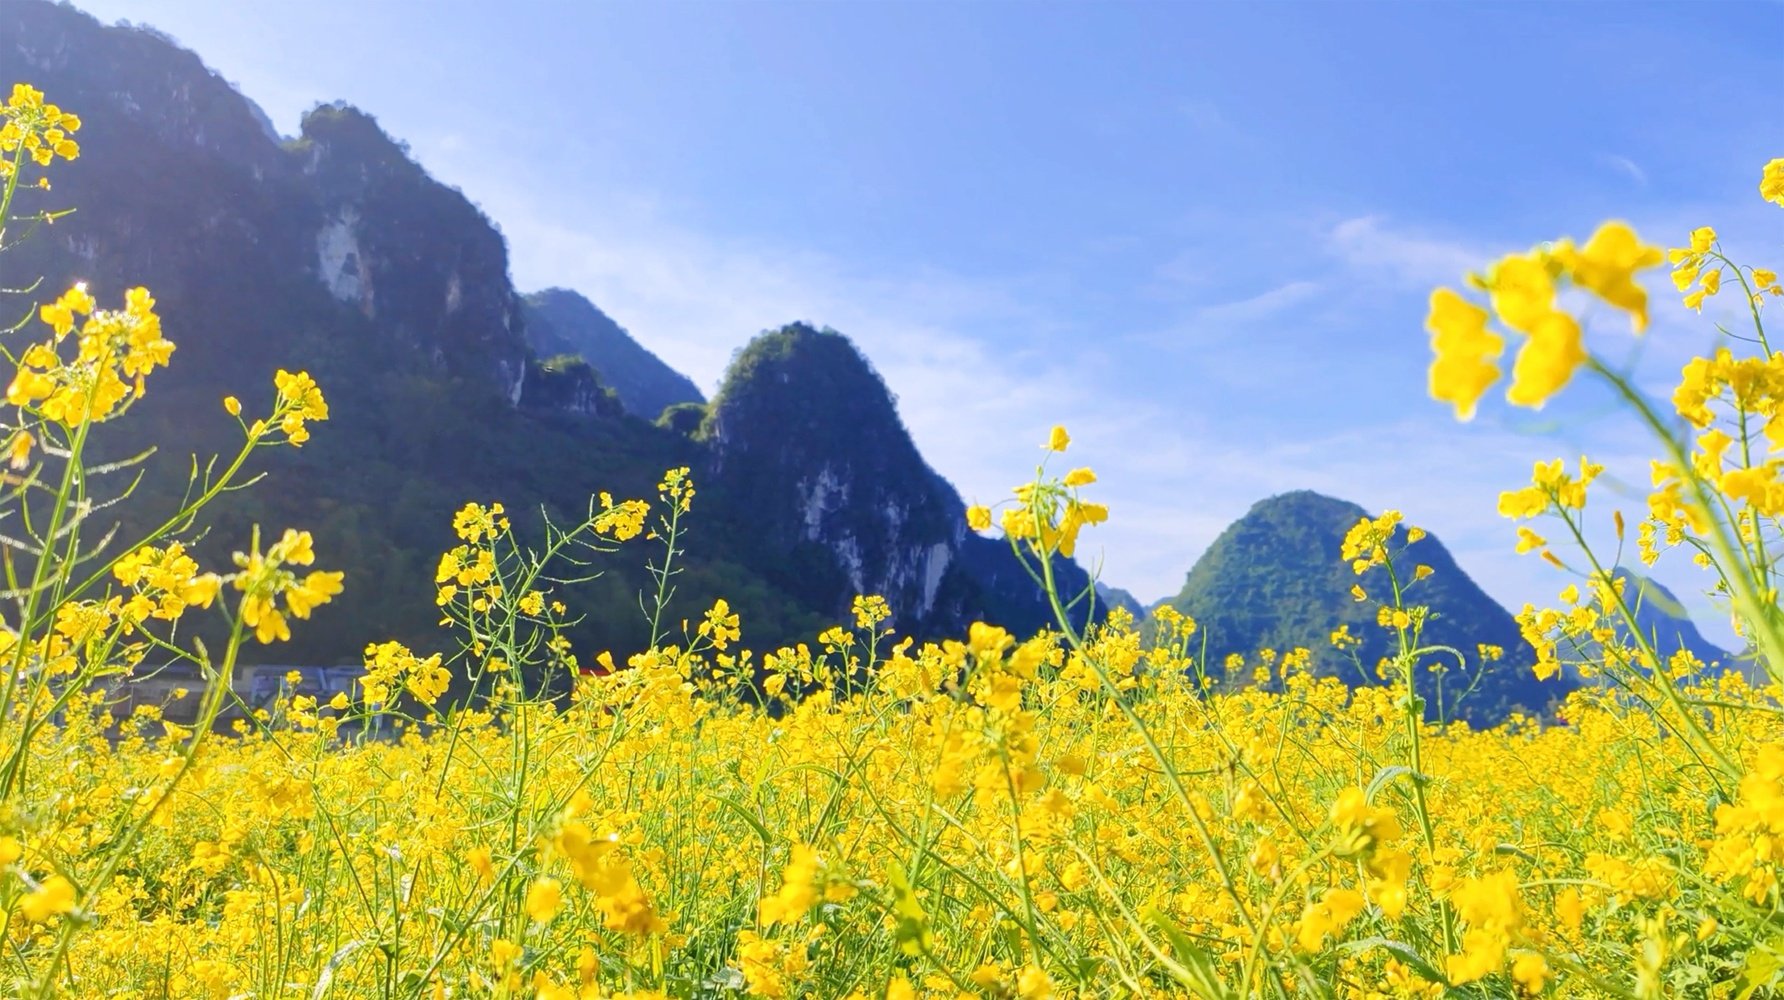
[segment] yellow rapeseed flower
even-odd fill
[[[975,504],[968,507],[966,513],[966,519],[970,529],[977,532],[987,531],[992,525],[992,518],[990,509],[982,505]]]
[[[782,885],[774,895],[763,898],[759,906],[760,918],[764,926],[794,922],[803,917],[817,901],[818,855],[809,845],[797,844],[792,848],[791,857],[783,873]]]
[[[1636,333],[1644,332],[1649,322],[1646,291],[1634,282],[1635,272],[1662,264],[1664,255],[1660,248],[1643,243],[1631,227],[1621,221],[1603,223],[1585,245],[1576,250],[1566,241],[1559,242],[1554,253],[1571,280],[1592,292],[1605,302],[1629,314]]]
[[[537,924],[545,924],[551,922],[562,907],[562,884],[556,878],[542,877],[533,881],[528,888],[523,909],[529,918]]]
[[[76,889],[68,879],[60,875],[53,875],[44,880],[39,888],[26,893],[18,900],[19,913],[28,921],[34,923],[44,923],[56,916],[67,914],[73,910],[77,901]]]
[[[1304,952],[1317,952],[1327,940],[1337,934],[1365,909],[1366,901],[1362,893],[1351,889],[1338,888],[1327,890],[1318,901],[1307,904],[1297,925],[1296,945]]]
[[[276,396],[275,415],[288,443],[298,447],[309,439],[308,421],[326,421],[329,417],[328,405],[320,389],[307,372],[290,373],[282,369],[275,374]]]
[[[1426,326],[1432,335],[1431,344],[1435,356],[1429,372],[1429,390],[1432,398],[1453,403],[1459,420],[1471,420],[1479,398],[1500,378],[1501,370],[1493,361],[1503,353],[1504,338],[1487,330],[1488,313],[1447,287],[1432,292]]]
[[[715,649],[722,650],[741,636],[739,615],[731,611],[727,601],[720,597],[706,613],[698,628],[698,634],[708,637]]]
[[[1507,391],[1507,400],[1516,405],[1539,408],[1570,381],[1576,371],[1587,359],[1580,328],[1572,316],[1560,311],[1551,311],[1533,323],[1530,335],[1518,352],[1514,361],[1512,382]]]
[[[1759,189],[1762,197],[1768,201],[1784,206],[1784,156],[1769,161],[1763,169]]]

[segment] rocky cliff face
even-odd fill
[[[6,29],[1,36],[18,61],[8,60],[8,78],[56,85],[71,106],[77,96],[84,120],[99,114],[114,122],[125,119],[134,124],[132,139],[150,138],[155,145],[199,150],[261,179],[284,172],[286,164],[278,149],[279,139],[264,113],[192,54],[151,28],[120,29],[103,26],[95,19],[66,7],[23,0],[6,4],[0,23]],[[83,141],[119,141],[127,138],[116,133],[98,140],[99,130],[89,130]]]
[[[960,506],[921,459],[899,419],[884,384],[846,338],[834,332],[797,324],[758,336],[735,360],[705,424],[715,482],[728,493],[760,503],[759,549],[791,553],[783,566],[786,583],[815,598],[824,596],[841,613],[852,594],[881,594],[891,603],[904,629],[935,614],[941,587],[966,532]]]
[[[516,293],[508,279],[506,245],[492,224],[458,192],[433,181],[369,116],[342,104],[319,107],[306,116],[300,138],[287,144],[274,133],[264,113],[191,54],[150,29],[103,26],[86,14],[34,0],[0,4],[0,53],[15,72],[83,116],[83,156],[60,171],[45,205],[77,205],[78,213],[17,260],[4,261],[5,275],[46,273],[57,283],[78,277],[114,291],[125,282],[149,284],[164,301],[227,304],[244,298],[220,287],[223,281],[271,293],[294,323],[338,301],[369,321],[360,330],[415,346],[442,371],[517,403],[529,357]],[[251,351],[270,361],[282,353],[267,325],[214,314],[205,318],[239,334],[231,343],[195,341],[195,350]],[[305,300],[293,317],[289,302]]]
[[[1053,617],[1043,597],[1004,545],[970,534],[958,492],[926,465],[902,424],[887,386],[848,340],[836,331],[795,324],[760,335],[738,355],[711,407],[702,433],[710,447],[714,482],[730,496],[749,499],[756,544],[782,584],[841,614],[853,594],[880,594],[892,605],[900,630],[921,634],[955,630],[975,619],[993,620],[1025,633],[1049,624]],[[1061,563],[1065,586],[1082,587],[1086,577],[1074,564]]]
[[[530,363],[521,395],[521,407],[528,411],[583,417],[617,417],[625,412],[618,396],[604,384],[598,372],[579,356],[565,355]]]
[[[333,298],[356,309],[390,334],[420,347],[442,368],[453,375],[490,386],[512,404],[519,402],[529,358],[519,299],[509,280],[506,244],[491,222],[460,193],[433,180],[364,112],[339,104],[320,107],[305,115],[301,137],[288,151],[312,186],[320,220],[312,237],[315,275]]]
[[[697,463],[702,449],[680,436],[625,419],[592,368],[531,361],[501,234],[461,194],[433,181],[369,116],[342,106],[320,106],[293,140],[280,140],[254,106],[192,55],[148,29],[104,26],[73,8],[31,0],[0,2],[0,65],[83,117],[82,156],[57,168],[51,193],[29,192],[21,208],[78,208],[0,259],[0,288],[25,287],[41,274],[48,289],[87,279],[102,302],[115,303],[127,286],[151,287],[178,353],[131,418],[103,434],[106,454],[133,455],[154,444],[165,449],[120,515],[155,523],[185,496],[188,455],[231,450],[237,434],[218,401],[237,394],[252,412],[269,404],[274,369],[309,369],[328,392],[333,417],[302,450],[265,451],[252,461],[267,483],[221,501],[203,557],[223,562],[254,524],[303,526],[348,578],[348,594],[273,655],[295,662],[353,662],[368,641],[395,637],[422,647],[439,639],[426,586],[455,509],[468,500],[503,500],[513,509],[579,518],[596,490],[648,497],[664,468]],[[690,555],[689,601],[724,595],[766,628],[806,631],[810,615],[737,562],[720,542]],[[633,598],[642,573],[621,564],[565,599],[588,610],[582,640],[619,650],[642,642]]]
[[[229,285],[278,289],[278,299],[300,318],[316,303],[303,301],[304,236],[317,218],[294,165],[266,126],[265,116],[195,57],[150,31],[109,28],[70,8],[35,2],[0,3],[0,61],[8,80],[28,80],[84,120],[81,157],[57,169],[52,192],[21,191],[22,210],[76,206],[76,211],[0,258],[0,287],[18,288],[43,275],[51,288],[86,279],[102,298],[136,284],[147,284],[164,303],[205,302],[212,307],[198,322],[228,328],[234,335],[227,341],[181,343],[183,369],[238,357],[260,365],[283,361],[268,318],[237,314]]]

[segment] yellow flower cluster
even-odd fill
[[[851,610],[857,629],[870,630],[889,620],[893,616],[889,603],[882,597],[876,595],[858,596],[852,601]]]
[[[627,541],[638,536],[643,530],[649,507],[645,501],[635,499],[615,503],[610,494],[603,492],[599,494],[601,510],[593,519],[593,527],[599,533],[616,541]],[[673,502],[679,505],[684,512],[693,495],[692,482],[684,477],[687,471],[683,468],[681,478],[673,491]]]
[[[714,649],[723,651],[732,642],[741,637],[740,616],[733,612],[725,599],[721,598],[716,601],[703,618],[698,628],[698,634],[708,639]]]
[[[1759,188],[1762,197],[1768,201],[1784,206],[1784,156],[1770,161],[1763,168],[1761,182]]]
[[[370,706],[388,705],[399,692],[405,691],[423,705],[432,706],[445,694],[451,682],[451,673],[443,665],[441,655],[435,654],[424,658],[418,657],[402,644],[393,641],[369,645],[365,651],[365,674],[359,681],[363,701]]]
[[[1341,545],[1341,558],[1350,561],[1353,572],[1360,576],[1372,567],[1385,564],[1389,557],[1389,547],[1394,541],[1397,529],[1403,518],[1399,511],[1386,511],[1378,519],[1361,518],[1347,533]],[[1418,528],[1409,528],[1406,539],[1408,544],[1420,540],[1425,534]]]
[[[40,318],[53,329],[51,339],[29,346],[19,358],[19,369],[6,393],[9,405],[32,408],[48,420],[68,426],[106,420],[129,398],[142,396],[145,376],[155,368],[166,365],[176,345],[163,337],[159,318],[154,311],[154,300],[144,287],[128,290],[123,310],[100,310],[84,284],[77,284],[52,304],[41,307]],[[74,331],[78,318],[83,316],[74,359],[64,359],[57,348]]]
[[[1561,459],[1535,463],[1531,486],[1501,493],[1497,504],[1500,515],[1515,520],[1533,518],[1554,509],[1581,510],[1585,507],[1588,487],[1603,471],[1603,466],[1581,457],[1579,476],[1571,477]]]
[[[1106,522],[1109,514],[1106,504],[1082,500],[1077,489],[1097,482],[1094,470],[1078,467],[1059,479],[1040,478],[1015,490],[1015,503],[1003,509],[1000,525],[1006,538],[1022,552],[1044,563],[1056,554],[1069,558],[1075,555],[1078,537],[1083,528]],[[976,504],[968,507],[966,517],[968,527],[975,531],[986,531],[992,526],[991,508]],[[1071,438],[1063,426],[1054,426],[1044,447],[1050,453],[1062,453],[1069,447]]]
[[[216,598],[223,581],[218,574],[201,572],[196,561],[187,553],[183,544],[174,541],[163,548],[144,546],[121,558],[112,568],[117,581],[135,592],[124,606],[128,616],[138,621],[151,617],[170,621],[178,619],[190,605],[207,609]]]
[[[274,411],[279,415],[278,426],[292,446],[300,446],[309,439],[308,421],[326,421],[329,415],[328,405],[316,384],[306,372],[291,373],[280,369],[275,376],[277,403]]]
[[[631,865],[616,836],[597,836],[592,828],[577,815],[592,805],[593,799],[584,792],[573,798],[547,846],[547,856],[565,859],[573,877],[595,897],[595,908],[606,930],[634,936],[661,935],[668,925],[658,913],[635,876]]]
[[[79,146],[70,136],[81,128],[81,121],[76,115],[62,111],[57,105],[45,103],[43,93],[24,83],[17,83],[0,110],[0,181],[5,181],[16,174],[26,156],[39,166],[48,166],[56,157],[71,161],[79,155]]]
[[[666,471],[662,480],[658,485],[659,497],[677,513],[686,513],[690,510],[695,491],[689,468],[684,466]]]
[[[1758,906],[1771,905],[1779,896],[1779,865],[1784,863],[1784,746],[1774,744],[1762,747],[1752,770],[1741,779],[1735,802],[1717,805],[1715,820],[1715,839],[1706,858],[1705,873],[1719,882],[1735,884],[1744,899]]]
[[[1509,254],[1482,273],[1468,276],[1470,284],[1487,293],[1492,314],[1449,287],[1433,291],[1426,323],[1435,357],[1429,372],[1432,398],[1452,403],[1459,419],[1471,419],[1480,398],[1503,374],[1495,361],[1503,352],[1506,338],[1488,328],[1490,316],[1525,339],[1515,357],[1507,399],[1515,405],[1538,408],[1565,386],[1588,357],[1579,323],[1556,303],[1561,283],[1568,282],[1629,315],[1636,333],[1644,331],[1649,323],[1647,294],[1633,279],[1638,271],[1658,265],[1663,260],[1660,249],[1644,244],[1626,224],[1612,221],[1599,228],[1582,247],[1564,239],[1523,254]]]
[[[315,607],[326,603],[342,592],[344,573],[316,570],[301,577],[289,567],[310,565],[315,561],[309,532],[287,529],[281,538],[262,553],[257,546],[246,553],[237,553],[234,559],[239,571],[229,579],[235,589],[242,592],[241,619],[261,643],[289,640],[290,632],[286,615],[307,620]],[[283,611],[277,604],[282,597],[284,604]]]

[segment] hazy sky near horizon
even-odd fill
[[[1493,596],[1513,607],[1550,598],[1567,580],[1510,548],[1514,530],[1493,512],[1498,491],[1525,483],[1533,460],[1588,451],[1644,486],[1647,449],[1629,422],[1585,390],[1536,415],[1492,398],[1466,426],[1425,396],[1427,293],[1494,255],[1625,217],[1654,242],[1676,245],[1694,225],[1716,224],[1732,248],[1780,264],[1784,212],[1757,199],[1760,165],[1784,152],[1784,129],[1763,102],[1784,75],[1784,4],[1454,4],[578,3],[537,0],[75,0],[102,20],[148,23],[170,34],[262,106],[285,134],[315,102],[344,99],[371,113],[437,177],[464,190],[506,233],[519,288],[575,287],[710,393],[735,349],[759,330],[802,319],[849,334],[884,375],[923,454],[970,499],[993,501],[1029,473],[1052,423],[1072,429],[1072,463],[1096,467],[1113,520],[1086,537],[1107,581],[1149,601],[1170,593],[1218,531],[1262,497],[1303,486],[1405,514],[1438,534]],[[1588,343],[1612,358],[1641,347],[1640,373],[1664,390],[1683,357],[1708,345],[1728,296],[1697,318],[1680,307],[1662,270],[1646,282],[1659,303],[1654,329],[1640,346],[1617,316],[1594,316]],[[1702,584],[1682,556],[1655,574],[1686,596]],[[1727,641],[1727,624],[1699,615],[1712,639]]]

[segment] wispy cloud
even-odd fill
[[[1213,276],[1208,255],[1198,250],[1185,250],[1174,255],[1154,269],[1155,282],[1153,287],[1156,294],[1179,295],[1186,291],[1204,287],[1211,283]]]
[[[1278,316],[1311,298],[1323,289],[1317,281],[1297,280],[1281,284],[1247,298],[1204,306],[1195,310],[1191,320],[1199,325],[1218,326],[1225,324],[1249,324]]]
[[[1222,133],[1231,130],[1231,123],[1212,100],[1204,97],[1182,99],[1176,106],[1179,116],[1199,132],[1208,133]]]
[[[1646,171],[1633,160],[1625,156],[1607,153],[1599,155],[1600,162],[1614,170],[1628,177],[1641,187],[1648,187],[1649,180]]]
[[[1368,215],[1345,220],[1332,227],[1328,235],[1328,248],[1337,259],[1354,272],[1364,274],[1388,274],[1404,284],[1426,286],[1457,281],[1464,273],[1481,265],[1491,251],[1467,241],[1428,235],[1392,226],[1382,216]]]

